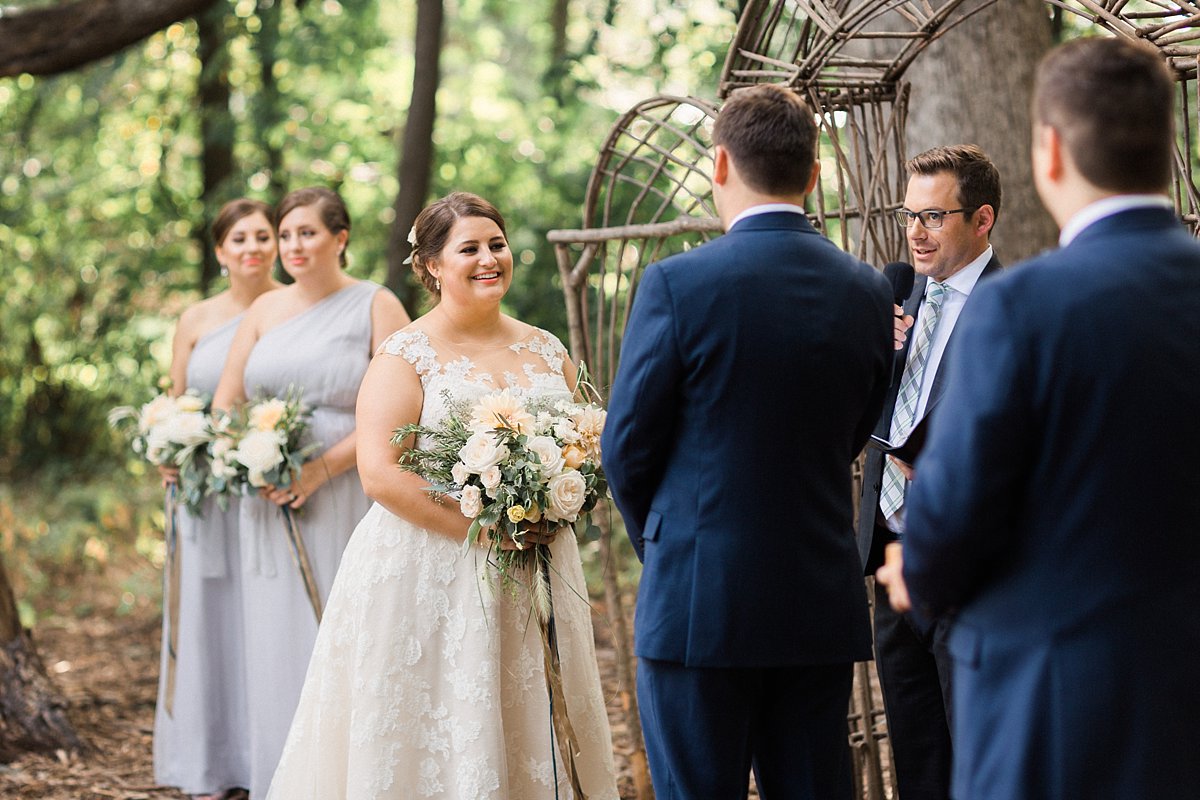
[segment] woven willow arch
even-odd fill
[[[696,97],[655,96],[639,103],[616,122],[602,146],[587,189],[582,229],[551,231],[567,307],[572,356],[587,363],[602,394],[612,383],[621,340],[639,277],[647,264],[711,239],[722,232],[712,197],[711,127],[721,100],[738,88],[764,82],[787,86],[801,94],[819,115],[822,175],[808,210],[814,224],[848,252],[877,265],[904,255],[904,236],[888,217],[904,195],[905,132],[909,91],[904,72],[934,40],[999,1],[988,0],[967,11],[962,0],[750,0],[743,12],[712,101]],[[1200,108],[1197,76],[1200,63],[1200,3],[1183,0],[1046,0],[1046,5],[1091,23],[1098,31],[1154,44],[1173,69],[1178,83],[1176,164],[1172,192],[1178,213],[1195,234],[1200,232],[1200,195],[1193,170]],[[890,750],[873,665],[859,664],[848,722],[860,797],[878,800],[890,795]],[[606,565],[605,596],[617,646],[622,699],[634,748],[631,758],[636,784],[645,784],[645,761],[632,686],[628,633],[617,575],[621,572],[607,519],[601,519],[601,556]]]

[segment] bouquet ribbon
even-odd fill
[[[173,718],[173,710],[176,679],[178,644],[178,629],[180,602],[181,563],[178,545],[176,484],[169,483],[165,494],[164,505],[164,534],[166,549],[166,562],[164,566],[164,580],[167,603],[166,613],[168,621],[167,654],[165,692],[165,706],[168,717]]]
[[[588,800],[581,786],[575,758],[580,751],[573,728],[568,716],[563,686],[555,620],[551,595],[548,614],[534,613],[542,640],[547,690],[549,697],[552,728],[558,745],[572,790],[576,800]],[[550,589],[549,559],[547,555],[539,559],[542,579],[549,595]],[[558,781],[555,774],[556,798]]]
[[[322,603],[305,544],[293,511],[288,505],[280,506],[284,516],[289,546],[293,560],[298,569],[318,625],[322,618]]]

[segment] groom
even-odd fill
[[[850,798],[851,777],[846,718],[854,662],[872,657],[864,584],[853,534],[850,468],[880,414],[892,359],[892,296],[887,281],[870,267],[836,248],[810,225],[802,205],[818,179],[814,114],[792,91],[765,85],[739,91],[726,103],[714,127],[713,194],[727,235],[647,268],[627,326],[603,441],[604,467],[634,547],[644,563],[637,608],[638,695],[654,785],[658,798],[743,798],[752,765],[764,796],[771,798]]]

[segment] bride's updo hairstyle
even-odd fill
[[[324,225],[334,235],[344,230],[348,233],[347,242],[348,247],[351,222],[347,209],[343,200],[337,192],[323,187],[307,187],[290,192],[280,202],[276,208],[273,221],[277,233],[283,217],[297,208],[308,206],[315,206]],[[339,263],[344,269],[347,265],[346,252],[344,248],[339,255]]]
[[[272,209],[266,202],[245,198],[239,198],[230,201],[223,205],[212,222],[210,230],[214,246],[222,246],[231,229],[239,220],[260,212],[266,220],[270,221],[272,217]]]
[[[507,238],[505,223],[501,214],[492,204],[477,195],[465,192],[454,192],[436,201],[423,209],[417,217],[408,239],[412,247],[412,269],[428,292],[435,296],[440,296],[440,289],[437,280],[428,272],[428,265],[436,261],[445,245],[455,223],[458,219],[468,217],[483,217],[495,222],[503,235]]]

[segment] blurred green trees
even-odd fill
[[[133,47],[81,70],[45,79],[28,75],[0,80],[0,470],[5,483],[42,473],[78,476],[124,462],[103,422],[108,407],[147,398],[168,364],[171,329],[179,311],[201,296],[208,218],[221,202],[240,193],[275,202],[283,190],[319,183],[341,190],[352,212],[351,273],[383,282],[397,183],[398,141],[411,95],[414,4],[397,0],[221,0],[207,24],[223,37],[228,102],[202,102],[201,89],[215,68],[194,19],[172,25]],[[529,321],[563,334],[562,295],[545,230],[578,224],[583,194],[595,154],[614,118],[636,100],[660,91],[710,95],[737,18],[734,0],[700,0],[684,5],[663,0],[557,0],[534,4],[479,0],[447,0],[430,197],[460,188],[487,196],[505,213],[519,267],[509,310]],[[205,193],[203,147],[223,135],[232,137],[228,173]],[[201,135],[228,106],[225,131]]]

